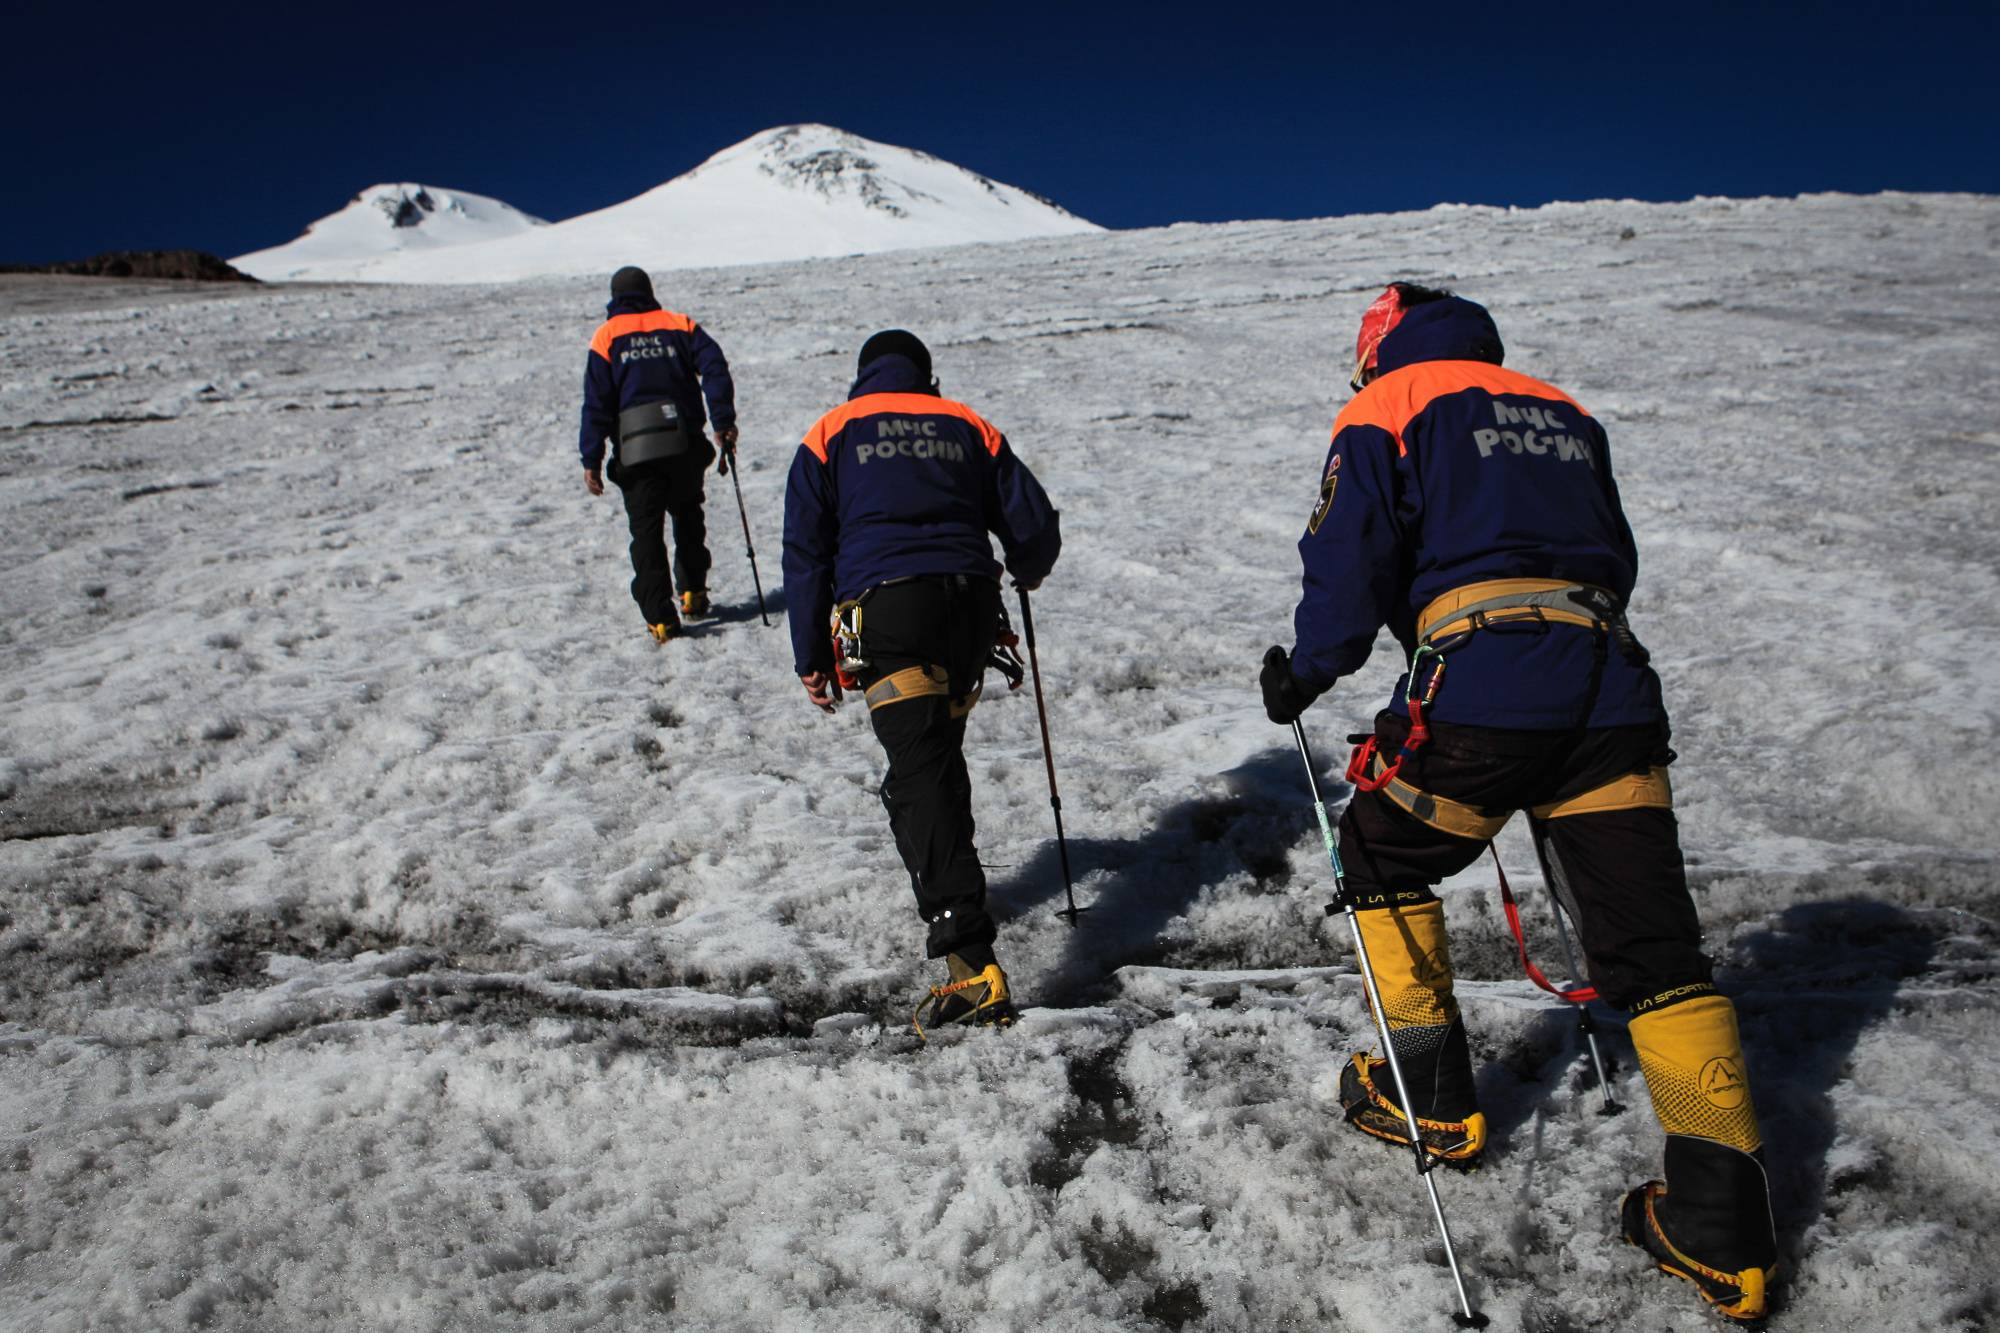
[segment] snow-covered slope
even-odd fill
[[[882,144],[822,125],[797,125],[767,131],[721,151],[695,169],[631,200],[531,232],[445,250],[409,248],[356,262],[296,267],[286,277],[409,283],[512,281],[536,276],[606,274],[628,263],[656,270],[760,263],[1072,234],[1101,230],[1046,200],[918,151]],[[259,278],[275,275],[252,267]]]
[[[1777,1332],[1986,1329],[2000,1306],[2000,573],[2000,199],[1890,196],[1491,209],[1126,232],[678,275],[674,290],[735,363],[744,432],[742,486],[774,613],[759,625],[728,480],[709,489],[717,620],[656,648],[628,596],[627,521],[615,497],[587,498],[573,447],[582,352],[602,310],[599,279],[543,281],[468,293],[443,288],[253,288],[157,295],[93,279],[83,308],[0,311],[0,1324],[12,1329],[1195,1331],[1450,1331],[1428,1206],[1404,1156],[1345,1127],[1333,1099],[1343,1055],[1373,1040],[1345,941],[1324,931],[1329,875],[1288,733],[1264,719],[1256,664],[1290,629],[1298,560],[1360,312],[1388,277],[1444,278],[1494,309],[1514,367],[1561,385],[1604,422],[1642,558],[1632,623],[1658,662],[1676,726],[1675,794],[1709,946],[1739,1007],[1785,1247]],[[823,717],[793,679],[776,554],[787,467],[802,431],[843,396],[860,339],[890,325],[927,336],[945,389],[999,424],[1063,510],[1065,554],[1034,605],[1082,920],[1066,928],[1032,695],[992,685],[968,726],[976,815],[1006,962],[1031,1013],[1015,1031],[919,1048],[905,1023],[932,967],[876,793],[883,760],[859,701]],[[1718,1330],[1719,1322],[1614,1237],[1618,1193],[1657,1169],[1662,1140],[1620,1017],[1600,1009],[1626,1114],[1600,1118],[1571,1015],[1523,983],[1486,864],[1444,891],[1494,1152],[1485,1168],[1439,1181],[1475,1294],[1499,1330]],[[1332,773],[1398,673],[1388,644],[1304,718]],[[1543,968],[1562,959],[1519,821],[1500,840]]]
[[[360,193],[344,209],[309,225],[304,235],[287,244],[241,256],[231,262],[237,269],[268,282],[291,280],[335,281],[356,280],[372,265],[397,256],[430,254],[444,248],[481,243],[546,229],[548,224],[503,202],[480,195],[410,183],[376,185]]]

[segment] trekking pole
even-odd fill
[[[1387,1024],[1387,1019],[1353,902],[1348,893],[1334,829],[1317,784],[1310,752],[1301,723],[1295,718],[1291,726],[1305,767],[1319,825],[1334,874],[1338,902],[1327,907],[1330,916],[1337,907],[1343,910],[1350,928],[1361,975],[1374,1022],[1392,1073],[1409,1134],[1418,1174],[1424,1181],[1462,1312],[1454,1312],[1452,1318],[1459,1327],[1486,1328],[1489,1317],[1472,1309],[1433,1175],[1434,1164],[1424,1147],[1400,1063]]]
[[[1035,686],[1037,709],[1061,865],[1065,883],[1067,909],[1059,911],[1073,930],[1076,926],[1076,918],[1089,909],[1077,907],[1074,899],[1073,884],[1062,822],[1062,809],[1056,781],[1042,682],[1039,668],[1035,634],[1027,589],[1016,584],[1022,613],[1023,629]]]
[[[754,550],[739,480],[740,463],[729,468],[746,540],[746,550],[753,575],[753,584],[756,590],[760,619],[765,626],[769,625],[761,583],[757,568]],[[736,450],[728,449],[728,454],[731,459],[735,458]]]
[[[1572,944],[1564,895],[1567,884],[1553,848],[1546,841],[1540,828],[1532,828],[1531,832],[1552,901],[1573,987],[1581,987],[1583,982]],[[1585,1040],[1604,1100],[1598,1114],[1609,1117],[1620,1114],[1625,1108],[1616,1101],[1597,1040],[1597,1028],[1587,1004],[1578,1004],[1579,1030]]]

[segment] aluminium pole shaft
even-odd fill
[[[756,591],[760,620],[768,628],[769,622],[752,540],[739,480],[740,464],[731,463],[730,472],[746,541],[746,551],[753,575],[753,585]],[[728,451],[729,458],[734,459],[736,452],[733,448]]]
[[[1061,866],[1064,878],[1067,908],[1060,913],[1074,930],[1077,917],[1088,909],[1078,908],[1074,900],[1073,883],[1062,820],[1062,810],[1053,762],[1050,734],[1046,711],[1042,679],[1039,669],[1036,638],[1027,588],[1016,584],[1023,621],[1023,631],[1034,681],[1038,717]]]
[[[1305,768],[1317,818],[1334,874],[1337,900],[1348,922],[1368,1003],[1396,1086],[1418,1172],[1425,1185],[1462,1312],[1452,1314],[1454,1321],[1462,1327],[1485,1328],[1489,1318],[1472,1308],[1434,1177],[1434,1165],[1424,1148],[1411,1101],[1354,904],[1346,888],[1344,867],[1338,852],[1336,835],[1318,785],[1302,724],[1295,718],[1291,725]]]

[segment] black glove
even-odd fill
[[[1293,723],[1318,696],[1319,691],[1311,691],[1297,680],[1292,672],[1288,652],[1283,647],[1274,645],[1264,654],[1260,682],[1267,715],[1274,724],[1287,725]]]

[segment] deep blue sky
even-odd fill
[[[766,127],[811,120],[929,152],[1046,196],[1107,227],[1423,208],[1440,201],[1530,205],[1560,199],[1932,189],[2000,193],[2000,9],[1990,4],[1795,5],[1453,4],[1066,3],[572,4],[57,5],[31,1],[9,17],[0,260],[37,263],[113,249],[196,247],[227,256],[286,241],[372,183],[405,179],[492,195],[552,221],[622,201]]]

